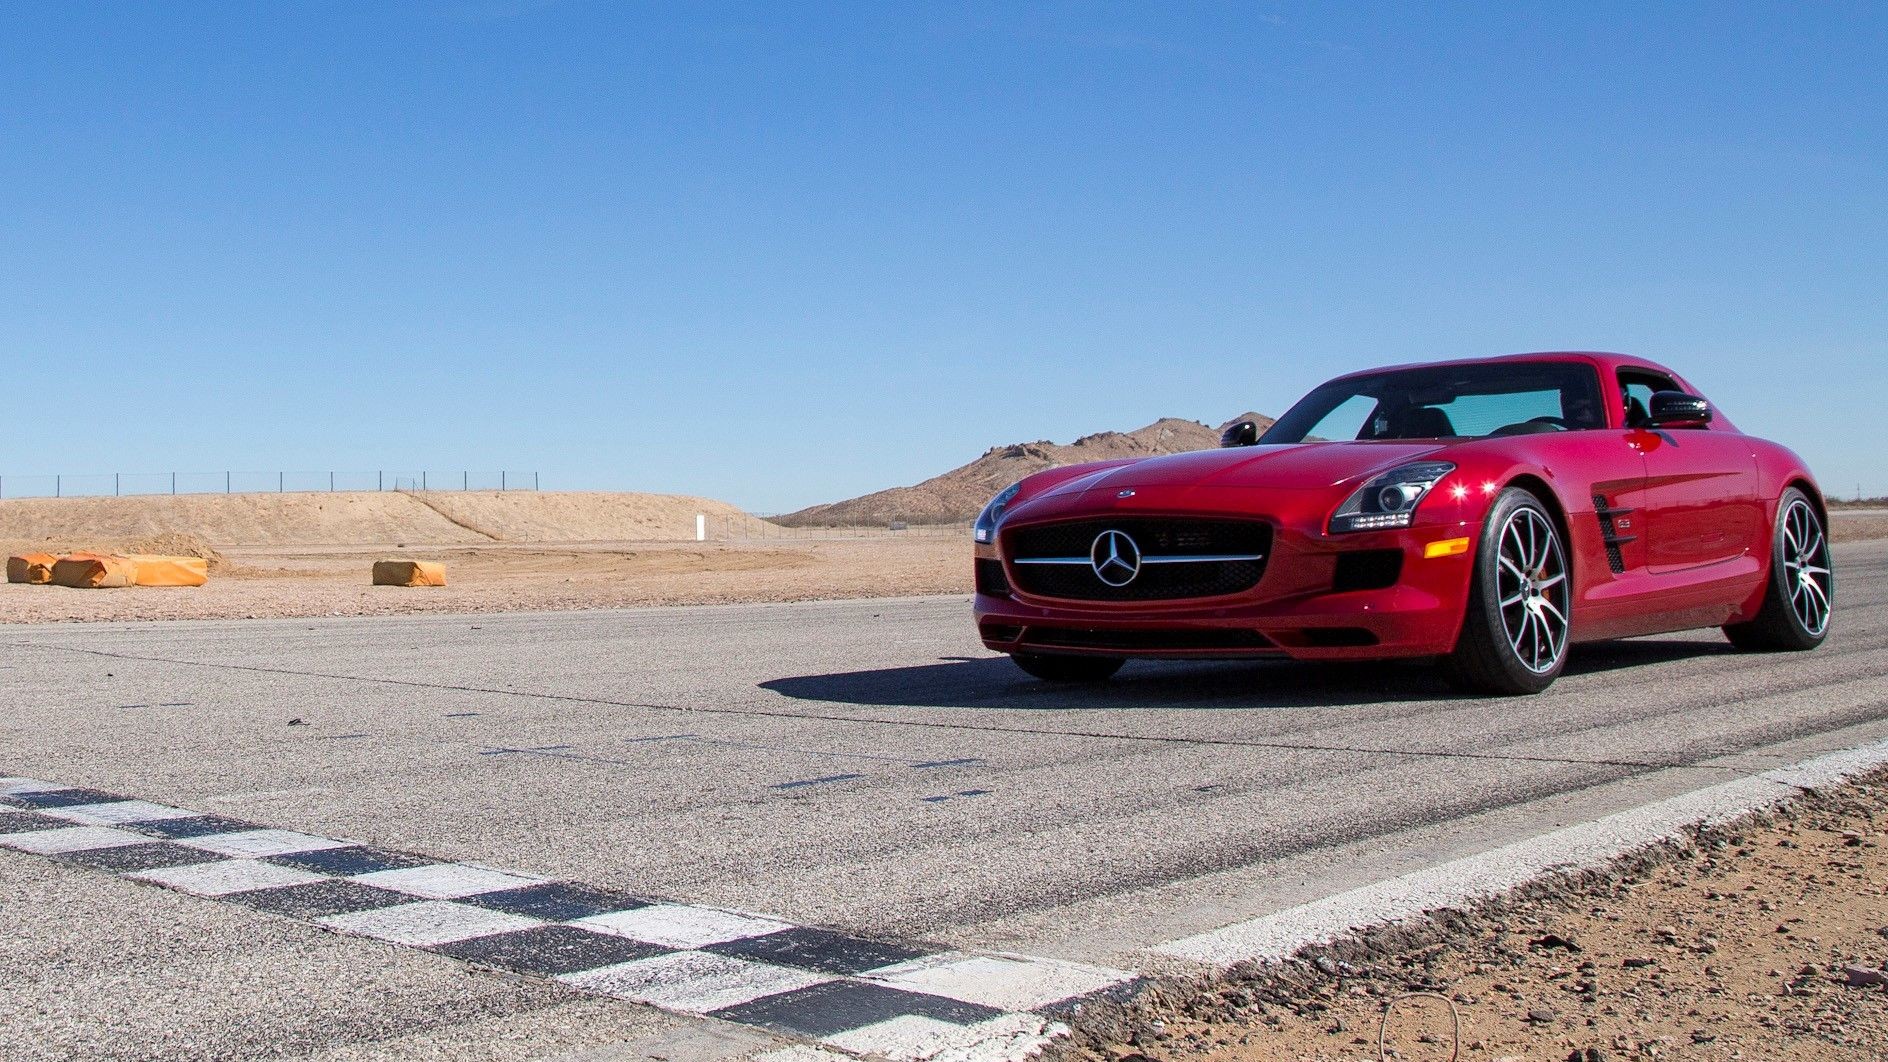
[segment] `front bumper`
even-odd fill
[[[1375,659],[1440,656],[1452,650],[1459,635],[1474,566],[1473,541],[1465,553],[1436,557],[1424,555],[1430,543],[1467,534],[1462,526],[1433,525],[1376,533],[1334,536],[1277,529],[1263,576],[1250,591],[1221,597],[1122,603],[1032,597],[1016,589],[1012,578],[1008,594],[976,593],[973,610],[984,645],[996,651],[1164,658],[1242,658],[1284,656],[1302,659]],[[1401,553],[1401,566],[1392,584],[1354,590],[1339,587],[1341,555]],[[977,558],[995,560],[993,547],[979,545]]]

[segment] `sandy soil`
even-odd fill
[[[190,553],[213,558],[210,584],[194,589],[141,588],[85,591],[0,584],[0,623],[391,614],[409,612],[491,612],[805,600],[970,592],[969,532],[961,528],[915,528],[909,533],[858,538],[762,538],[725,542],[454,542],[429,545],[391,538],[378,545],[214,545],[177,532],[138,539],[100,535],[34,541],[0,538],[0,552],[38,548]],[[524,530],[519,513],[574,533],[596,520],[610,526],[650,514],[647,504],[617,506],[608,496],[519,495],[461,501],[454,517],[485,520],[500,533]],[[448,587],[405,589],[367,586],[372,561],[391,558],[444,561],[448,569]],[[1846,516],[1834,522],[1835,540],[1888,537],[1888,516]],[[115,533],[152,533],[143,516]],[[327,510],[305,507],[304,522]],[[440,518],[456,534],[463,529]]]
[[[0,584],[0,622],[105,621],[194,618],[253,618],[439,612],[468,613],[801,600],[970,592],[968,536],[789,542],[580,544],[565,546],[494,544],[401,550],[394,547],[221,547],[221,560],[206,587],[179,589],[139,588],[96,590]],[[371,562],[392,557],[442,561],[447,565],[448,586],[437,588],[370,587]]]
[[[1621,875],[1598,875],[1414,930],[1389,930],[1286,965],[1202,988],[1166,986],[1125,1011],[1100,1015],[1068,1054],[1088,1062],[1282,1062],[1379,1059],[1377,1033],[1385,1028],[1385,1057],[1412,1060],[1480,1059],[1490,1062],[1651,1059],[1847,1062],[1888,1059],[1888,781],[1878,774],[1870,783],[1802,801],[1771,821],[1721,829],[1681,849],[1657,853]],[[1451,1005],[1462,1022],[1458,1045]]]
[[[1870,539],[1888,538],[1888,515],[1863,514],[1845,514],[1837,510],[1831,518],[1831,540],[1836,542]]]

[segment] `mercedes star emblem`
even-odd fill
[[[1091,565],[1098,579],[1108,586],[1118,588],[1126,586],[1138,576],[1142,563],[1141,549],[1127,533],[1117,530],[1107,530],[1098,535],[1091,546]]]

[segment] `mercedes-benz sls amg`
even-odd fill
[[[975,522],[975,613],[982,641],[1040,679],[1104,681],[1129,658],[1434,659],[1467,689],[1500,694],[1538,693],[1555,681],[1577,643],[1720,626],[1736,647],[1754,650],[1810,650],[1826,639],[1835,587],[1823,497],[1803,461],[1784,446],[1743,434],[1678,374],[1650,361],[1616,354],[1546,353],[1393,367],[1345,375],[1312,391],[1261,434],[1249,420],[1228,428],[1221,449],[1067,466],[1032,475],[997,494]]]

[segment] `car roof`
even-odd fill
[[[1676,373],[1668,367],[1644,358],[1615,352],[1565,351],[1548,351],[1475,358],[1451,359],[1376,367],[1344,374],[1335,379],[1340,380],[1384,372],[1412,369],[1499,364],[1519,362],[1567,362],[1593,364],[1605,374],[1624,368],[1641,368],[1676,377]]]

